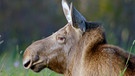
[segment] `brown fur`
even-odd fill
[[[34,71],[35,72],[39,72],[45,68],[48,68],[58,73],[64,74],[64,76],[119,76],[122,71],[126,68],[127,68],[124,74],[124,76],[135,76],[135,55],[130,54],[122,49],[116,46],[111,45],[107,44],[106,39],[104,33],[103,27],[96,23],[90,22],[85,21],[84,17],[81,16],[76,10],[77,9],[72,8],[72,3],[70,8],[70,10],[65,0],[62,0],[63,5],[68,22],[68,24],[47,38],[36,41],[29,46],[25,51],[23,57],[23,64],[26,69],[30,69]],[[129,56],[130,55],[130,56],[127,66],[126,63]],[[73,9],[73,14],[70,14],[71,13]],[[76,24],[76,27],[73,25]],[[70,19],[73,18],[75,19]],[[76,21],[71,21],[74,20]]]
[[[122,72],[126,66],[126,62],[129,55],[130,54],[126,52],[122,49],[118,47],[104,43],[104,37],[103,32],[101,27],[98,27],[98,28],[91,30],[90,31],[85,33],[85,34],[80,41],[80,47],[75,48],[77,49],[76,52],[82,53],[76,55],[74,61],[73,59],[74,65],[73,62],[70,66],[72,65],[72,74],[66,76],[119,76],[120,74],[120,72]],[[131,55],[130,59],[128,63],[126,72],[125,72],[124,76],[134,76],[135,74],[135,69],[134,65],[135,65],[134,61],[135,61],[134,55]]]

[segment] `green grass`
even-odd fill
[[[128,58],[126,62],[125,69],[124,67],[123,71],[121,71],[119,76],[124,76],[124,74],[127,68],[129,59],[130,59],[130,54],[129,55]],[[134,44],[135,44],[135,40],[134,40],[130,48],[129,53],[130,53],[132,52]]]
[[[49,70],[50,69],[45,69],[42,71],[38,73],[33,72],[32,70],[28,70],[24,69],[22,63],[22,59],[21,55],[13,56],[13,54],[11,53],[5,53],[1,55],[0,56],[0,76],[63,76],[61,75]]]

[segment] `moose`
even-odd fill
[[[39,72],[45,68],[48,68],[58,73],[63,74],[65,75],[63,76],[119,76],[121,72],[125,69],[124,74],[123,76],[135,76],[135,55],[132,54],[116,46],[108,44],[106,40],[104,29],[102,25],[96,22],[87,21],[79,11],[74,7],[72,3],[69,5],[66,0],[62,0],[62,6],[64,13],[65,16],[68,22],[63,28],[59,29],[59,30],[48,37],[45,38],[34,42],[29,46],[26,49],[23,56],[23,65],[25,69],[30,69],[34,71],[35,72]]]

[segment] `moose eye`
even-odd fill
[[[65,43],[66,39],[66,38],[62,36],[58,36],[57,39],[58,43],[62,43],[60,44]]]

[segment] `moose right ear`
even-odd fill
[[[85,25],[86,20],[84,16],[74,7],[73,8],[72,2],[70,6],[72,20],[72,24],[74,27],[78,27],[79,28],[84,32],[86,31],[86,23]]]

